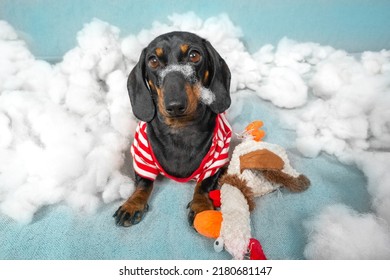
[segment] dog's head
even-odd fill
[[[157,37],[142,51],[139,61],[130,74],[128,80],[128,90],[132,106],[133,112],[138,119],[148,122],[152,120],[156,114],[168,125],[179,125],[195,118],[207,107],[217,114],[225,111],[231,104],[229,89],[231,77],[229,67],[209,42],[192,33],[184,32],[172,32]]]

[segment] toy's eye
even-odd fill
[[[148,65],[153,69],[157,69],[155,68],[159,67],[160,64],[158,59],[156,58],[158,57],[153,56],[149,58]]]
[[[216,239],[214,243],[214,250],[217,252],[221,252],[223,250],[224,246],[224,242],[222,238],[220,237]]]
[[[198,51],[194,50],[193,50],[189,52],[189,61],[193,63],[196,63],[200,61],[202,57],[201,56],[201,55]]]

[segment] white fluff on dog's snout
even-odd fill
[[[184,65],[176,64],[171,64],[173,65],[169,65],[163,69],[159,72],[160,83],[162,83],[167,74],[171,73],[172,72],[180,72],[186,79],[190,80],[195,78],[194,74],[195,72],[192,66],[188,64],[182,64]]]
[[[160,84],[162,84],[165,78],[169,73],[174,72],[178,72],[182,74],[185,78],[186,79],[191,81],[196,84],[197,80],[195,76],[195,72],[194,67],[188,64],[171,64],[173,65],[169,65],[160,71],[159,74]],[[209,89],[204,87],[199,83],[200,93],[200,100],[203,104],[207,105],[211,105],[215,100],[215,96],[213,92]]]

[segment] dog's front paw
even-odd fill
[[[192,201],[188,204],[187,208],[189,208],[188,219],[190,226],[193,226],[193,223],[196,215],[201,212],[207,210],[214,210],[214,207],[212,202],[208,195],[209,194],[195,194]]]
[[[149,208],[149,206],[146,202],[145,204],[133,203],[132,201],[128,201],[118,208],[118,209],[113,216],[115,218],[116,224],[116,225],[121,226],[128,227],[132,225],[138,224],[142,219]]]

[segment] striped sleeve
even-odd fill
[[[133,143],[131,147],[131,152],[133,159],[133,163],[134,171],[140,176],[147,179],[154,181],[160,172],[156,166],[153,160],[150,149],[149,143],[147,139],[146,128],[147,124],[144,122],[140,122],[137,127]]]

